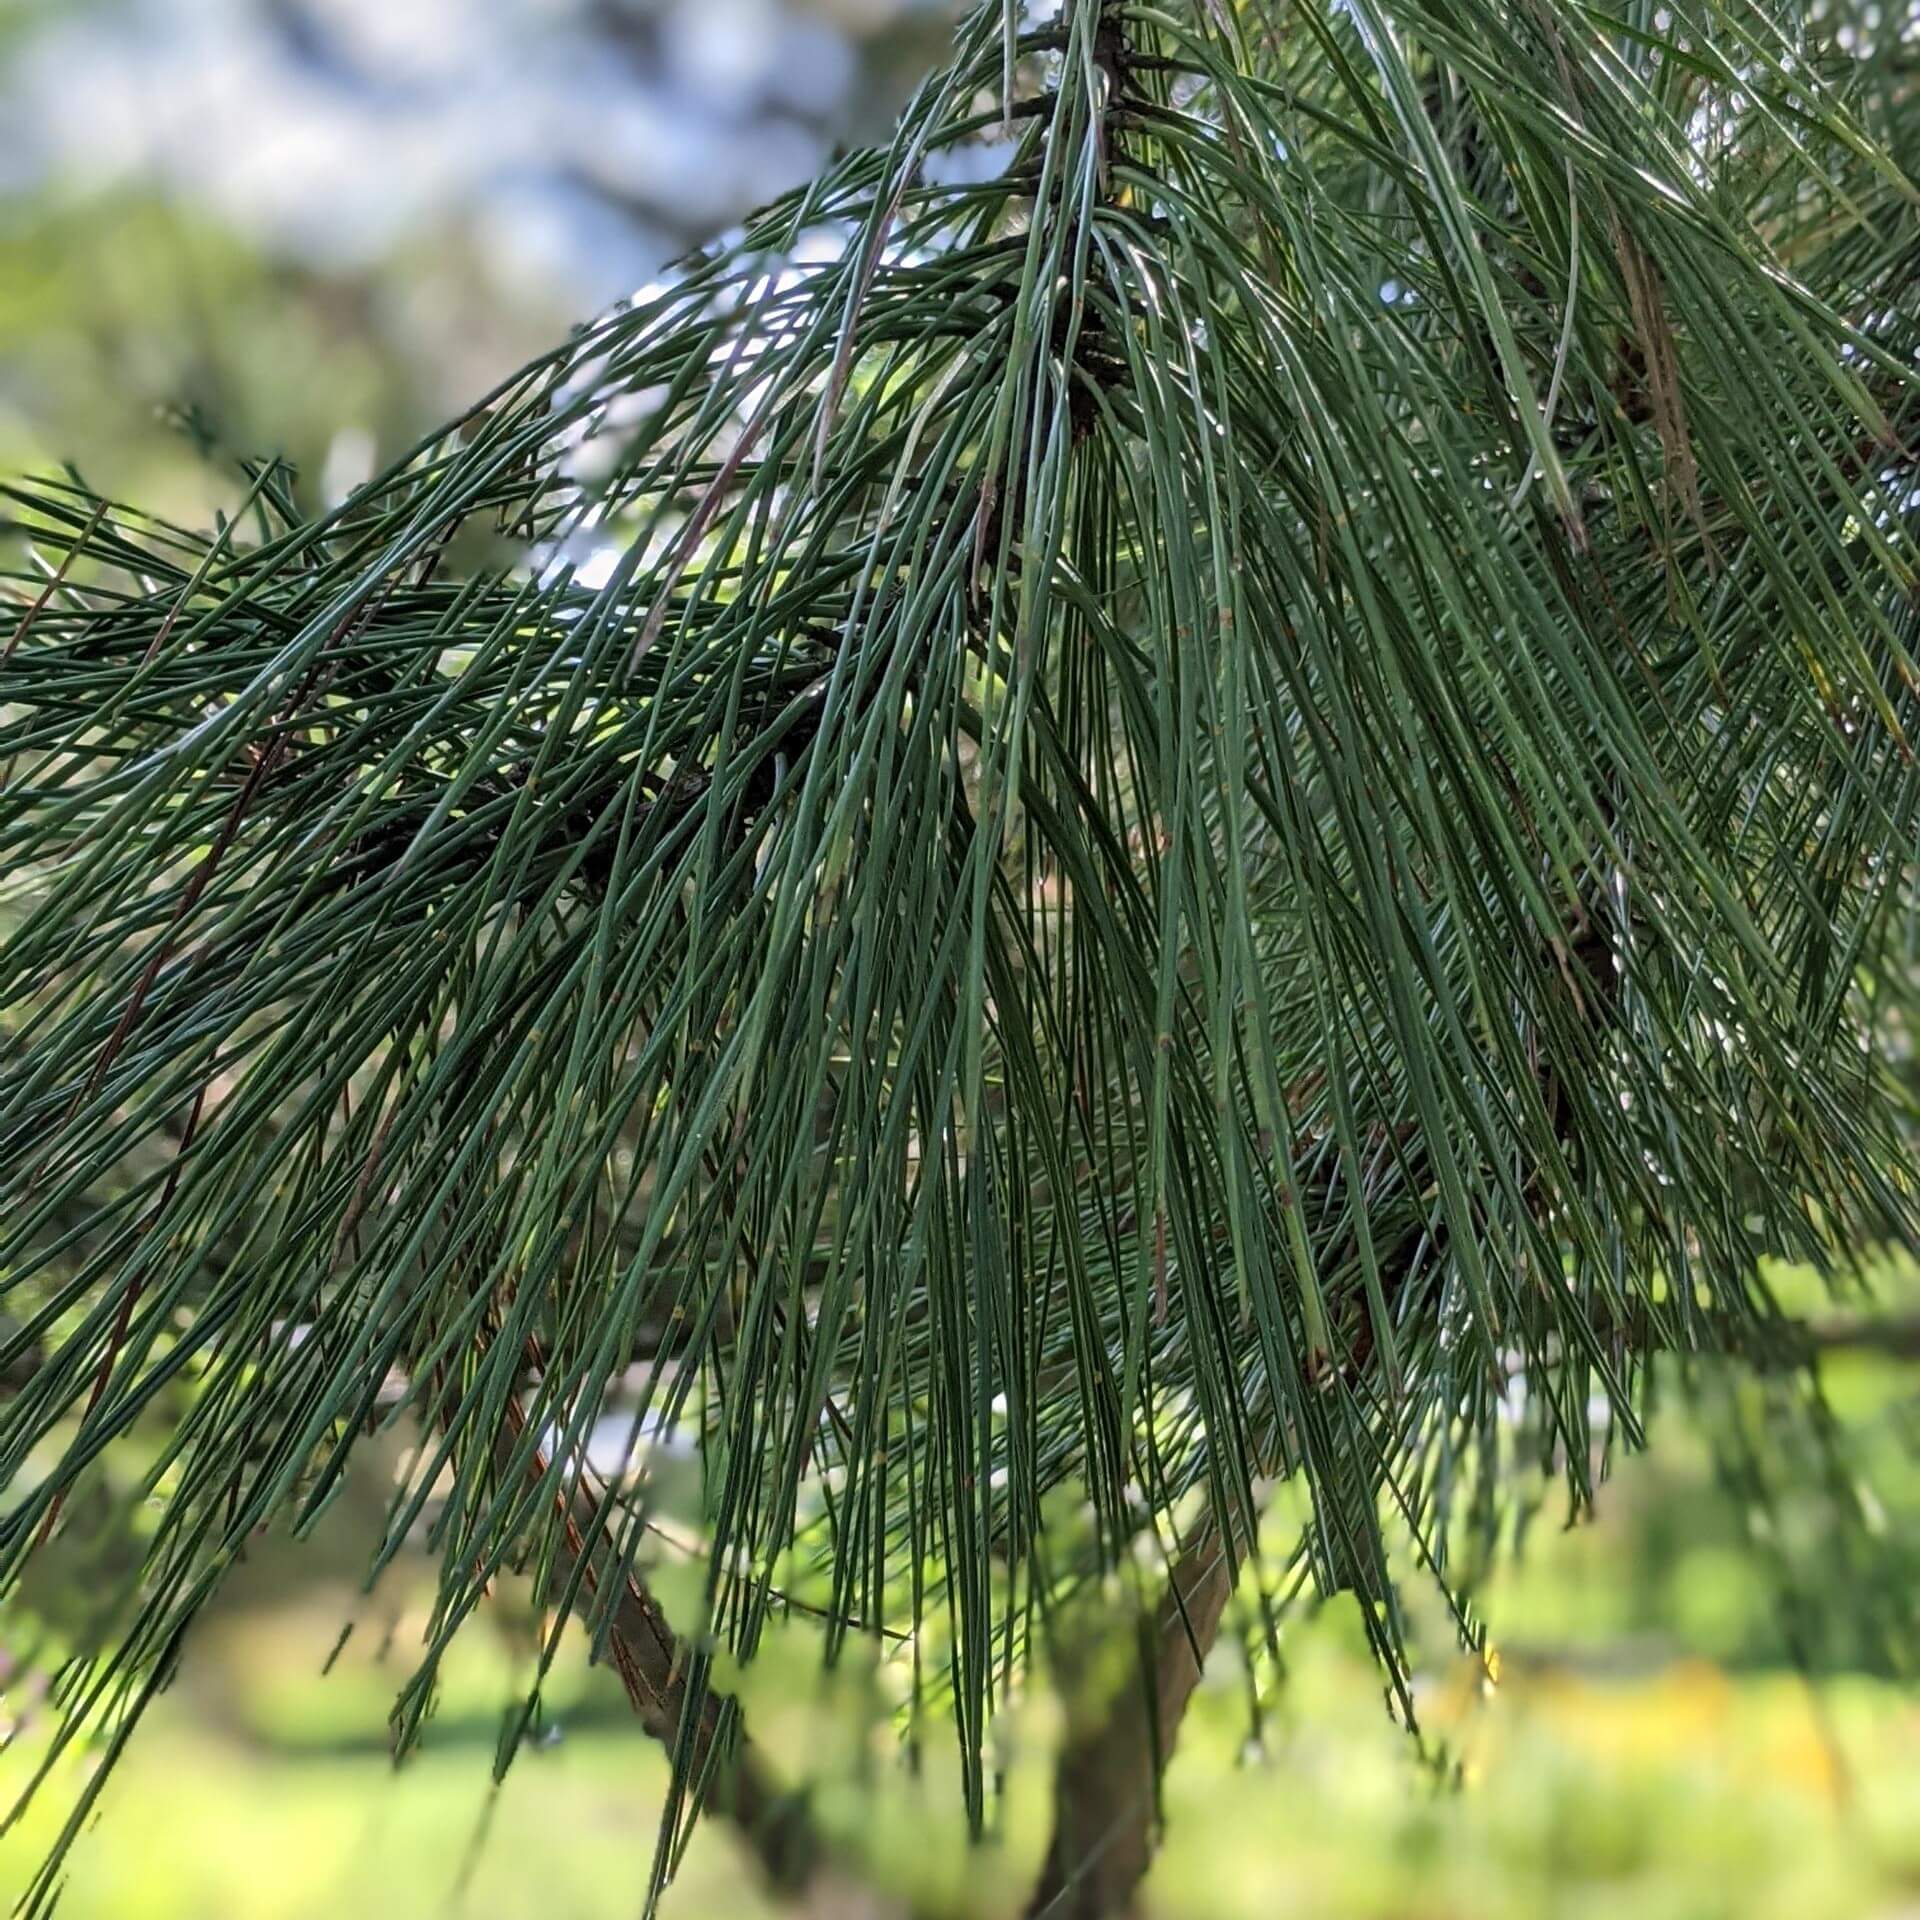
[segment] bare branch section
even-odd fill
[[[1858,1351],[1878,1353],[1894,1359],[1920,1361],[1920,1314],[1888,1316],[1852,1316],[1811,1323],[1804,1332],[1808,1345],[1817,1353]]]
[[[822,1849],[802,1796],[781,1787],[743,1736],[729,1738],[727,1698],[708,1687],[691,1699],[694,1664],[658,1602],[630,1566],[619,1566],[605,1540],[600,1501],[581,1476],[554,1497],[560,1520],[561,1584],[579,1593],[584,1613],[598,1601],[609,1578],[618,1582],[607,1639],[607,1651],[642,1728],[672,1751],[682,1738],[690,1708],[694,1716],[687,1780],[708,1782],[707,1805],[731,1818],[771,1888],[791,1898],[805,1891],[823,1865]],[[526,1428],[526,1416],[516,1399],[510,1399],[497,1457],[509,1460]],[[550,1467],[537,1449],[527,1472],[531,1482],[544,1482]]]
[[[1234,1567],[1218,1530],[1211,1523],[1197,1531],[1176,1562],[1131,1679],[1069,1731],[1056,1764],[1054,1835],[1031,1913],[1035,1920],[1106,1920],[1135,1913],[1137,1893],[1152,1858],[1160,1770],[1173,1749],[1184,1714],[1218,1634],[1234,1581]]]

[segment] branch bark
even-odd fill
[[[1900,1360],[1920,1360],[1920,1313],[1901,1315],[1839,1317],[1807,1323],[1803,1335],[1815,1354],[1854,1350],[1877,1352]]]
[[[607,1650],[638,1721],[648,1734],[669,1747],[677,1743],[688,1707],[690,1663],[684,1641],[676,1635],[659,1604],[630,1567],[609,1565],[615,1556],[596,1550],[602,1541],[600,1502],[581,1476],[554,1498],[562,1524],[560,1543],[566,1575],[580,1569],[579,1591],[589,1603],[598,1599],[609,1576],[620,1583],[612,1611]],[[780,1786],[742,1733],[732,1754],[715,1751],[724,1734],[725,1697],[708,1688],[699,1706],[687,1776],[694,1780],[711,1779],[708,1805],[732,1819],[771,1889],[790,1900],[806,1893],[825,1864],[824,1853],[802,1796]],[[509,1458],[524,1433],[527,1419],[516,1396],[510,1396],[498,1455]],[[537,1483],[545,1478],[549,1465],[537,1449],[527,1473]]]
[[[1232,1562],[1218,1528],[1209,1522],[1194,1534],[1176,1561],[1133,1678],[1078,1726],[1071,1724],[1055,1769],[1054,1831],[1047,1859],[1029,1914],[1040,1920],[1115,1920],[1132,1913],[1154,1851],[1159,1775],[1218,1633],[1233,1586]]]

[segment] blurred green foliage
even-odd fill
[[[301,473],[309,500],[319,501],[332,456],[347,455],[340,481],[352,485],[483,391],[574,318],[535,287],[503,288],[477,253],[453,231],[422,234],[402,264],[334,271],[266,255],[187,205],[128,194],[75,207],[55,194],[0,208],[0,470],[19,471],[73,464],[98,488],[142,498],[158,511],[198,520],[230,498],[235,458],[279,452]]]

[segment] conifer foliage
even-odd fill
[[[1654,1355],[1804,1356],[1764,1285],[1764,1255],[1826,1266],[1915,1229],[1902,1022],[1914,903],[1920,98],[1910,48],[1786,0],[1178,0],[988,3],[879,150],[854,153],[529,369],[332,512],[271,463],[210,532],[101,502],[76,479],[11,487],[13,614],[0,625],[0,1273],[10,1324],[0,1370],[0,1593],[57,1537],[106,1449],[136,1449],[152,1499],[130,1606],[57,1675],[65,1728],[119,1745],[250,1538],[314,1524],[370,1430],[413,1434],[379,1558],[425,1543],[440,1566],[432,1637],[395,1720],[412,1737],[440,1654],[509,1566],[590,1632],[677,1763],[659,1877],[702,1803],[739,1814],[777,1878],[803,1878],[813,1843],[711,1674],[806,1591],[827,1636],[913,1633],[912,1737],[950,1725],[974,1822],[992,1819],[986,1734],[1072,1588],[1112,1566],[1170,1565],[1160,1641],[1191,1665],[1248,1556],[1360,1594],[1388,1672],[1399,1672],[1398,1579],[1449,1579],[1522,1463],[1548,1463],[1583,1497],[1610,1436],[1633,1440]],[[669,1623],[644,1583],[652,1459],[697,1449],[707,1617]],[[1103,1872],[1081,1794],[1114,1790],[1096,1727],[1063,1762],[1053,1911]],[[1191,1680],[1167,1669],[1127,1738],[1165,1751]],[[1309,1498],[1303,1537],[1259,1531],[1278,1479]],[[1091,1519],[1069,1544],[1052,1517],[1076,1493]]]

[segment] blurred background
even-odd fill
[[[949,30],[943,0],[0,0],[0,471],[74,464],[95,487],[189,519],[230,493],[235,455],[283,452],[313,503],[334,499],[537,351],[850,143],[879,135]],[[1885,1594],[1920,1579],[1920,1366],[1887,1353],[1838,1351],[1824,1370],[1850,1477],[1793,1457],[1808,1416],[1778,1383],[1723,1377],[1666,1411],[1654,1457],[1623,1460],[1592,1520],[1533,1514],[1520,1556],[1478,1595],[1499,1655],[1485,1666],[1458,1660],[1438,1598],[1428,1600],[1424,1752],[1389,1723],[1356,1618],[1337,1601],[1286,1629],[1284,1685],[1250,1675],[1223,1642],[1169,1781],[1170,1842],[1149,1886],[1158,1916],[1504,1917],[1920,1916],[1920,1712],[1885,1633]],[[264,1544],[194,1645],[77,1855],[64,1920],[331,1920],[334,1915],[615,1916],[639,1911],[665,1770],[606,1675],[563,1662],[538,1736],[496,1790],[488,1784],[504,1707],[529,1677],[540,1626],[504,1592],[487,1626],[459,1643],[423,1753],[397,1775],[386,1760],[386,1709],[414,1661],[429,1595],[425,1567],[398,1567],[370,1598],[358,1590],[362,1548],[385,1495],[381,1462],[367,1461],[364,1512],[345,1501],[311,1550]],[[776,1755],[824,1776],[823,1805],[869,1854],[874,1877],[959,1913],[1015,1914],[1045,1827],[1042,1801],[1014,1814],[1001,1852],[969,1856],[937,1754],[918,1783],[872,1761],[893,1739],[852,1675],[821,1684],[813,1641],[797,1625],[747,1681],[750,1722]],[[33,1772],[47,1723],[28,1641],[49,1624],[71,1642],[114,1577],[117,1522],[103,1517],[0,1630],[0,1802]],[[668,1912],[765,1911],[725,1831],[699,1837]],[[22,1889],[60,1814],[57,1791],[0,1840],[0,1900]],[[1043,1796],[1042,1726],[1023,1751],[1016,1726],[1007,1765]],[[1905,1267],[1885,1289],[1920,1298]]]
[[[579,322],[640,287],[667,261],[809,175],[834,145],[877,137],[938,53],[952,22],[943,0],[301,0],[0,0],[0,466],[72,461],[106,491],[193,495],[206,449],[284,453],[320,492],[340,493]]]
[[[1149,1920],[1909,1920],[1920,1913],[1920,1703],[1889,1627],[1920,1575],[1920,1370],[1909,1357],[1849,1348],[1824,1363],[1828,1405],[1853,1477],[1836,1486],[1807,1453],[1804,1390],[1729,1372],[1706,1376],[1656,1418],[1651,1452],[1620,1460],[1591,1519],[1543,1505],[1475,1602],[1494,1632],[1487,1661],[1463,1657],[1438,1592],[1409,1579],[1421,1744],[1394,1725],[1350,1594],[1285,1618],[1281,1669],[1248,1667],[1236,1636],[1222,1636],[1185,1726],[1166,1788],[1169,1840],[1146,1885]],[[389,1492],[391,1462],[372,1450],[314,1542],[260,1541],[188,1648],[179,1676],[140,1730],[72,1864],[61,1920],[414,1920],[631,1920],[641,1906],[667,1770],[609,1672],[563,1656],[533,1734],[497,1790],[489,1779],[505,1717],[532,1680],[541,1627],[509,1580],[454,1647],[421,1749],[397,1772],[387,1756],[387,1713],[423,1646],[432,1585],[424,1562],[399,1562],[369,1597],[359,1583]],[[726,1674],[772,1767],[813,1785],[815,1814],[868,1887],[968,1920],[1017,1920],[1046,1839],[1051,1721],[1038,1701],[1001,1723],[1005,1818],[993,1845],[967,1848],[956,1763],[936,1736],[916,1777],[898,1763],[900,1724],[858,1656],[823,1678],[817,1628],[797,1619],[778,1629],[747,1675]],[[35,1564],[23,1615],[0,1628],[0,1795],[21,1785],[44,1750],[49,1720],[30,1642],[47,1629],[80,1644],[130,1556],[126,1511],[103,1496],[97,1522]],[[774,1916],[729,1827],[699,1829],[666,1914]],[[24,1888],[86,1763],[79,1761],[0,1843],[0,1896]],[[646,1575],[673,1617],[688,1618],[701,1575],[665,1544]],[[1234,1601],[1254,1630],[1261,1593],[1250,1571]],[[1883,1291],[1920,1301],[1920,1275],[1903,1266]],[[1284,1487],[1268,1538],[1289,1538]]]

